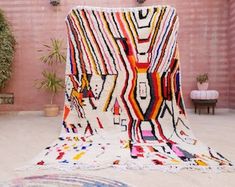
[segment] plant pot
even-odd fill
[[[14,104],[14,93],[6,93],[4,94],[0,94],[0,104]]]
[[[207,82],[202,83],[202,84],[198,82],[197,83],[198,90],[207,90],[209,85],[209,83]]]
[[[50,4],[54,6],[56,6],[60,4],[60,0],[50,0]]]
[[[53,117],[58,116],[59,112],[59,106],[54,104],[48,104],[44,106],[44,115],[48,117]]]
[[[145,0],[137,0],[137,2],[141,4],[145,2]]]

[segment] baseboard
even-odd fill
[[[44,115],[44,112],[42,111],[0,111],[0,114],[9,115]],[[64,111],[60,111],[60,114],[64,113],[62,112]]]
[[[43,111],[0,111],[0,115],[42,115],[44,114]],[[222,112],[220,113],[231,112],[235,112],[235,109],[225,108],[216,108],[216,110],[215,108],[216,112]],[[194,109],[192,108],[186,108],[187,113],[194,113]],[[64,113],[63,112],[61,109],[60,114]]]

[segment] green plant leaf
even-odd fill
[[[35,85],[37,88],[47,90],[45,91],[51,92],[51,103],[53,103],[54,96],[60,91],[64,88],[64,80],[57,76],[56,69],[58,64],[60,64],[66,62],[66,58],[65,53],[62,47],[63,46],[63,42],[61,40],[57,39],[51,39],[51,41],[50,45],[46,44],[43,45],[44,49],[42,50],[37,50],[39,51],[37,52],[44,53],[40,58],[41,62],[42,62],[48,65],[48,66],[47,70],[43,70],[42,73],[42,77],[41,79],[36,81]]]
[[[11,75],[11,70],[12,72],[11,66],[15,49],[15,43],[16,45],[15,39],[6,20],[2,11],[0,9],[0,89],[4,88],[7,81],[8,80],[10,79]]]

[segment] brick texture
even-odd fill
[[[37,90],[34,85],[36,79],[40,78],[43,65],[39,60],[40,55],[38,50],[53,37],[62,38],[66,43],[66,29],[64,19],[69,10],[76,5],[87,5],[111,7],[116,7],[145,6],[156,4],[168,4],[173,5],[177,9],[180,20],[179,44],[181,59],[183,89],[185,101],[187,107],[193,107],[188,95],[192,89],[196,89],[195,76],[200,73],[208,72],[210,81],[209,89],[217,89],[220,93],[220,98],[218,103],[218,107],[230,107],[229,97],[234,104],[235,86],[229,83],[234,83],[234,72],[232,70],[235,66],[231,61],[235,59],[235,53],[233,52],[235,47],[235,5],[234,0],[199,0],[195,1],[183,0],[148,0],[142,5],[138,5],[135,0],[95,0],[61,0],[61,5],[56,7],[51,6],[48,0],[0,0],[0,7],[5,13],[13,29],[17,42],[17,47],[13,67],[13,75],[4,92],[14,92],[15,96],[15,105],[1,105],[0,110],[40,110],[44,104],[49,103],[49,98],[47,93],[41,90]],[[64,98],[62,91],[56,98],[56,102],[62,106]],[[59,71],[63,77],[64,70],[62,67]],[[228,18],[230,9],[230,14],[233,18],[229,22]],[[228,25],[232,31],[228,33]],[[229,40],[231,45],[227,45]],[[233,36],[230,40],[229,35]],[[231,52],[229,55],[229,48]]]
[[[230,70],[232,70],[228,73],[230,73],[230,86],[229,99],[230,107],[234,109],[235,109],[235,2],[234,0],[230,0],[229,3],[229,8],[230,6],[229,13],[229,31],[228,29],[229,35],[229,56]]]

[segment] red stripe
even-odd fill
[[[73,74],[77,74],[76,67],[76,63],[75,56],[74,58],[75,52],[74,47],[71,40],[70,34],[68,32],[69,41],[69,45],[72,52],[71,51],[70,56],[72,64],[72,72]],[[72,30],[73,35],[75,36],[75,41],[76,39],[76,34],[73,32],[76,32],[72,29],[74,28],[71,28]],[[72,17],[71,18],[72,20]]]
[[[75,89],[76,90],[78,90],[78,85],[76,81],[74,79],[73,75],[69,75],[71,82],[72,80],[73,86]]]
[[[167,90],[168,88],[167,93],[167,97],[169,101],[171,100],[170,96],[171,98],[171,76],[168,72],[167,79]]]
[[[81,38],[81,42],[80,40],[79,42],[78,35],[82,35],[83,34],[79,33],[78,28],[78,26],[75,22],[74,18],[72,16],[71,18],[72,20],[75,28],[76,28],[78,33],[76,33],[78,34],[74,33],[75,37],[75,40],[78,47],[80,57],[81,55],[82,57],[83,52],[82,54],[80,46],[79,44],[81,43],[83,45],[84,49],[86,48],[82,39]],[[85,64],[83,58],[80,58],[82,66],[83,73],[87,73],[86,72]],[[83,50],[85,53],[87,57],[89,63],[90,69],[92,69],[91,66],[91,64],[88,53],[87,54],[87,50]]]
[[[120,12],[116,14],[117,20],[119,24],[119,27],[120,25],[122,31],[124,35],[124,37],[129,38],[126,32],[126,30],[121,20],[120,16]],[[129,138],[131,138],[131,134],[132,122],[134,122],[130,119],[133,119],[130,113],[128,111],[127,113],[130,120],[128,124],[128,134]],[[123,102],[125,103],[124,96],[124,94],[126,90],[125,88],[124,90],[125,86],[122,91],[122,97],[123,97],[122,99],[124,100]],[[128,73],[127,71],[126,74]]]
[[[110,71],[111,69],[111,74],[113,74],[113,72],[110,64],[107,56],[106,53],[103,53],[100,51],[102,54],[103,55],[105,56],[105,59],[103,59],[105,63],[106,62],[109,66]],[[100,37],[95,38],[99,41],[99,43],[98,41],[99,45],[97,44],[99,47],[100,49],[101,47],[102,51],[105,51],[100,39]],[[92,20],[90,23],[92,24],[93,28],[93,29],[96,33],[99,32],[98,29],[97,31],[94,25]],[[91,21],[92,19],[90,13],[88,13],[88,17],[89,17]],[[105,60],[106,59],[108,60]]]
[[[98,117],[96,118],[100,128],[103,129],[103,126]]]
[[[151,34],[150,36],[149,34],[148,38],[144,39],[140,39],[139,36],[137,39],[139,44],[140,43],[144,43],[149,42]]]
[[[147,69],[149,67],[149,63],[148,62],[146,63],[136,63],[136,67],[140,69]]]
[[[65,153],[64,152],[60,152],[58,157],[55,159],[59,160],[62,159]]]
[[[156,97],[156,99],[154,99],[153,105],[152,109],[153,109],[149,116],[147,117],[150,119],[154,119],[157,117],[153,116],[155,107],[156,107],[157,103],[159,99],[158,90],[158,84],[156,80],[157,72],[155,72],[151,74],[151,78],[153,82],[154,83],[150,86],[154,87],[152,88],[154,91],[154,93]]]
[[[169,31],[165,40],[165,44],[164,42],[161,52],[162,50],[161,55],[159,59],[157,67],[156,66],[155,71],[157,71],[159,67],[162,62],[163,58],[165,54],[165,51],[169,41],[169,38],[172,33],[174,26],[174,25],[176,21],[176,15],[173,19],[173,22]]]
[[[102,54],[102,53],[98,44],[92,30],[86,17],[85,18],[85,14],[84,11],[81,11],[81,13],[84,21],[85,19],[87,27],[85,28],[89,28],[89,31],[87,32],[91,33],[91,35],[93,39],[93,40],[95,43],[98,49],[98,52],[102,58],[102,61],[101,62],[105,72],[103,73],[107,74],[108,73],[106,68]]]

